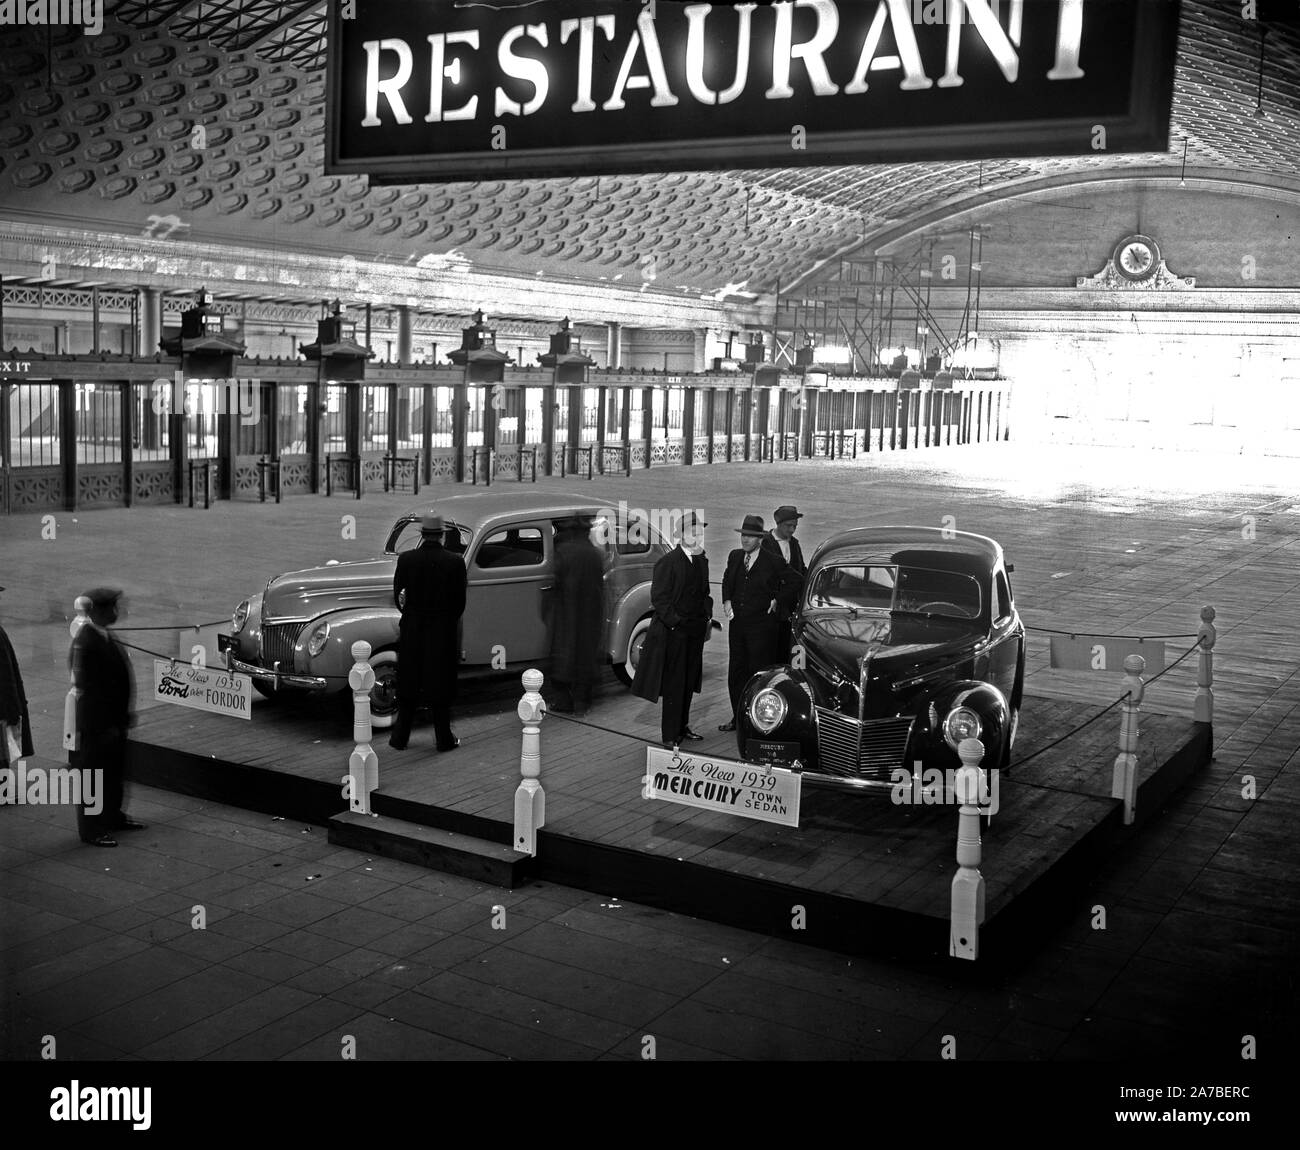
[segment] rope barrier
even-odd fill
[[[1131,693],[1127,691],[1102,710],[1049,744],[1031,754],[1008,765],[1008,770],[1026,763],[1063,742],[1122,703],[1130,697]],[[1149,686],[1182,662],[1199,649],[1199,641],[1194,644],[1176,660],[1156,675],[1144,682],[1144,686]]]
[[[653,741],[624,731],[606,727],[569,713],[557,712],[548,709],[547,716],[556,718],[626,738],[636,742],[645,743]]]
[[[205,627],[224,625],[230,621],[229,616],[219,620],[208,622],[187,624],[164,625],[145,627],[113,627],[114,632],[166,631],[187,630],[195,630]]]
[[[1059,738],[1031,754],[1008,765],[1008,770],[1022,765],[1060,744],[1104,715],[1122,703],[1129,697],[1130,693],[1126,692],[1103,709]]]
[[[1138,641],[1165,639],[1196,638],[1197,633],[1179,633],[1177,634],[1138,635],[1115,635],[1107,634],[1100,637]],[[1041,633],[1063,635],[1074,638],[1081,634],[1094,634],[1093,632],[1083,631],[1070,631],[1025,625],[1027,630]]]

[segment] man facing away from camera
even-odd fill
[[[633,693],[653,703],[662,698],[661,745],[675,749],[683,740],[703,739],[688,726],[692,695],[702,689],[703,647],[711,633],[713,601],[709,591],[708,563],[702,543],[704,523],[690,510],[682,515],[677,533],[679,544],[657,561],[652,574],[651,601],[654,614],[642,649],[632,686]]]
[[[125,757],[127,732],[134,723],[134,678],[129,658],[109,628],[126,614],[122,591],[101,586],[84,593],[90,604],[87,621],[76,631],[68,654],[74,686],[79,692],[76,709],[77,748],[68,754],[72,769],[102,772],[97,790],[102,796],[102,807],[96,815],[88,803],[77,808],[78,833],[83,841],[101,847],[117,847],[114,831],[145,829],[144,825],[130,818],[122,810],[125,786]]]
[[[574,517],[558,524],[555,551],[555,576],[553,588],[547,593],[546,606],[551,635],[552,683],[556,691],[556,701],[550,708],[554,712],[584,715],[591,708],[593,687],[599,676],[601,667],[600,647],[604,626],[604,552],[592,542],[590,525],[581,517]]]
[[[444,549],[445,522],[440,514],[425,514],[421,524],[422,544],[399,555],[394,576],[394,601],[401,611],[397,674],[398,715],[388,742],[396,750],[406,749],[417,707],[426,700],[431,706],[437,751],[448,752],[460,745],[450,726],[450,707],[455,697],[460,659],[459,622],[466,606],[467,572],[463,559]]]

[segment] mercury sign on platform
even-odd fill
[[[513,177],[1167,150],[1177,34],[1178,0],[781,0],[775,3],[706,4],[664,0],[540,0],[527,4],[466,4],[448,0],[349,0],[329,4],[326,173],[364,173],[384,183]]]
[[[206,667],[198,668],[186,663],[154,659],[154,700],[251,720],[251,680],[249,676]]]
[[[643,798],[668,800],[704,809],[798,827],[802,777],[799,772],[656,748],[648,748]]]

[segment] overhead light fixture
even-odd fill
[[[1185,135],[1184,140],[1184,146],[1182,162],[1182,167],[1180,175],[1179,187],[1182,188],[1186,186],[1185,176],[1188,141]]]

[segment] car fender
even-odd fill
[[[922,759],[929,766],[960,767],[960,758],[942,736],[942,722],[955,707],[965,706],[979,714],[981,726],[980,741],[984,744],[985,752],[981,765],[988,770],[999,766],[1010,729],[1010,706],[1005,695],[993,684],[975,680],[961,680],[941,685],[918,709],[909,757]]]
[[[650,580],[635,585],[625,592],[612,606],[607,631],[605,658],[612,662],[621,661],[628,645],[634,627],[640,619],[652,613]]]
[[[355,663],[351,650],[352,644],[361,639],[371,644],[372,655],[380,650],[397,647],[401,615],[396,608],[377,608],[371,607],[340,610],[323,614],[307,624],[302,633],[303,652],[299,655],[299,669],[311,674],[338,677],[338,689],[346,689],[346,678]],[[323,620],[330,623],[330,636],[320,654],[314,657],[307,654],[305,645],[312,630]]]
[[[736,737],[738,752],[743,760],[748,739],[800,743],[800,761],[805,768],[811,769],[816,766],[818,741],[813,685],[805,671],[781,665],[758,672],[744,685],[738,705]],[[783,721],[769,733],[763,733],[754,726],[750,717],[750,705],[757,694],[766,689],[777,690],[787,704],[787,713]]]
[[[232,622],[228,625],[231,632],[231,648],[235,657],[249,661],[254,660],[260,647],[262,621],[263,593],[259,592],[247,597],[250,605],[247,618],[243,627],[236,635],[233,630],[233,608],[232,612]]]

